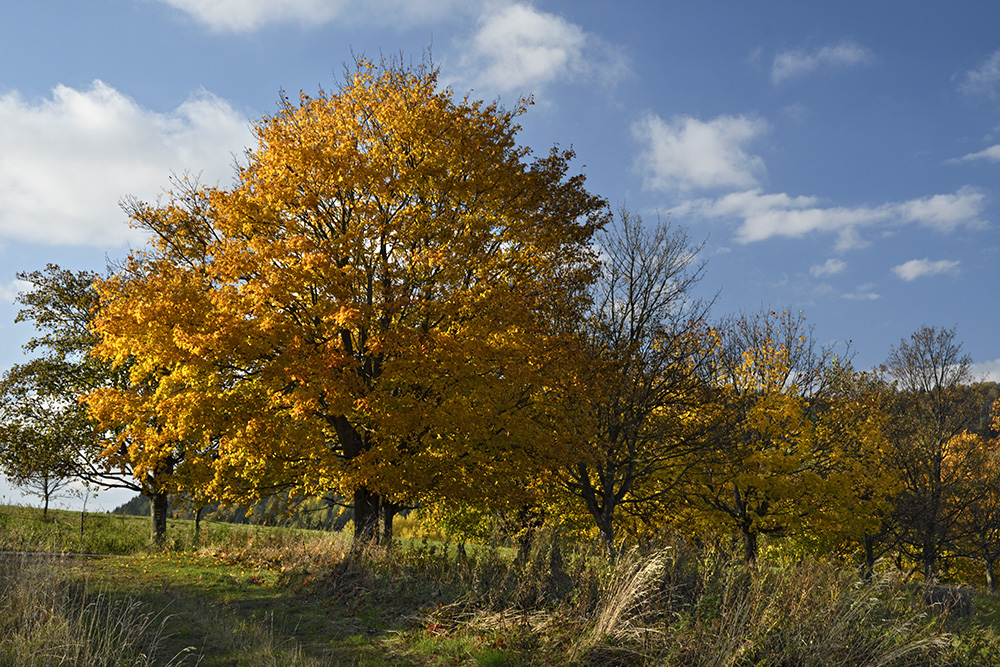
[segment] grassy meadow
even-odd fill
[[[962,615],[924,605],[921,587],[889,570],[864,583],[854,571],[829,563],[764,561],[750,569],[720,546],[695,549],[676,541],[625,554],[613,565],[597,553],[542,535],[527,559],[518,560],[510,549],[481,547],[460,554],[454,545],[428,540],[399,539],[389,548],[351,554],[349,534],[207,523],[196,540],[191,521],[171,521],[165,550],[148,549],[148,518],[87,514],[80,534],[80,513],[52,511],[47,523],[36,509],[0,506],[0,665],[526,665],[839,666],[1000,665],[1000,600],[983,594],[973,594],[973,614]],[[105,555],[85,558],[54,555],[66,552]]]

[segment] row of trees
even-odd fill
[[[549,516],[598,535],[609,550],[669,528],[700,538],[716,533],[741,539],[747,559],[757,558],[759,535],[782,535],[823,550],[858,550],[870,565],[885,552],[906,555],[932,577],[939,558],[965,551],[994,563],[992,428],[983,414],[986,386],[973,386],[953,330],[922,329],[892,351],[882,373],[863,373],[816,344],[800,313],[762,312],[709,322],[709,304],[692,297],[704,269],[697,244],[665,221],[651,226],[624,210],[614,217],[569,169],[573,153],[556,149],[539,158],[515,141],[523,102],[511,110],[451,96],[431,69],[361,62],[335,93],[289,101],[255,126],[258,142],[228,190],[181,180],[166,204],[127,203],[131,222],[148,233],[151,242],[102,277],[57,269],[22,276],[36,287],[21,296],[21,318],[35,322],[40,334],[27,346],[40,357],[7,373],[2,386],[3,467],[24,477],[42,472],[137,489],[151,498],[154,535],[163,537],[169,495],[247,505],[281,491],[351,504],[358,543],[389,535],[394,513],[417,504],[457,532],[472,533],[496,515],[528,527]]]

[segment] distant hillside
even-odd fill
[[[228,506],[215,503],[205,506],[201,514],[201,519],[234,523],[334,530],[342,530],[347,523],[353,519],[353,510],[330,503],[322,498],[312,498],[297,502],[291,502],[284,496],[273,496],[251,506]],[[145,496],[137,494],[134,498],[114,509],[113,514],[140,516],[150,516],[150,500]],[[195,519],[194,508],[188,497],[181,495],[171,503],[170,514],[172,518]]]

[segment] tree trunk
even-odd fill
[[[166,492],[153,492],[149,495],[151,511],[151,540],[154,545],[161,546],[165,543],[167,527],[168,495]]]
[[[87,501],[89,498],[89,489],[84,496],[83,501],[83,505],[81,510],[80,527],[80,537],[81,551],[83,550],[82,547],[84,543],[84,533],[85,525],[86,507]]]
[[[755,564],[758,553],[757,534],[756,533],[744,528],[743,531],[743,542],[745,559],[748,564]]]
[[[994,595],[997,591],[997,583],[995,573],[995,566],[996,558],[985,558],[984,561],[987,586],[990,593]]]
[[[518,563],[527,563],[530,558],[531,550],[534,538],[535,528],[532,526],[523,530],[517,538],[518,549],[515,558]]]
[[[195,544],[200,544],[200,537],[201,533],[200,526],[201,518],[203,510],[203,507],[199,505],[195,511],[195,531],[194,540]]]
[[[936,550],[932,544],[926,541],[922,550],[922,562],[924,573],[925,581],[929,583],[934,580],[934,569],[936,562]]]
[[[355,549],[379,542],[379,528],[380,500],[379,495],[363,487],[359,487],[354,493],[354,535],[351,547]]]
[[[400,511],[400,506],[393,502],[389,501],[383,500],[380,507],[381,512],[382,534],[382,541],[387,544],[391,543],[393,538],[393,522],[394,516]]]
[[[599,526],[603,545],[608,556],[613,562],[616,558],[616,554],[614,528],[613,517],[612,513],[606,509],[608,505],[605,505],[605,510],[604,514],[600,519]]]
[[[874,549],[875,537],[866,533],[864,537],[865,563],[864,562],[863,579],[866,581],[870,581],[873,576],[875,557]]]

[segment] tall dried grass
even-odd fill
[[[61,576],[60,566],[50,557],[15,555],[0,557],[0,657],[0,664],[12,667],[46,667],[58,665],[72,665],[80,667],[97,667],[127,665],[144,666],[158,664],[179,665],[183,659],[182,654],[165,661],[157,655],[162,617],[145,610],[135,600],[113,597],[103,592],[90,590],[86,584]]]

